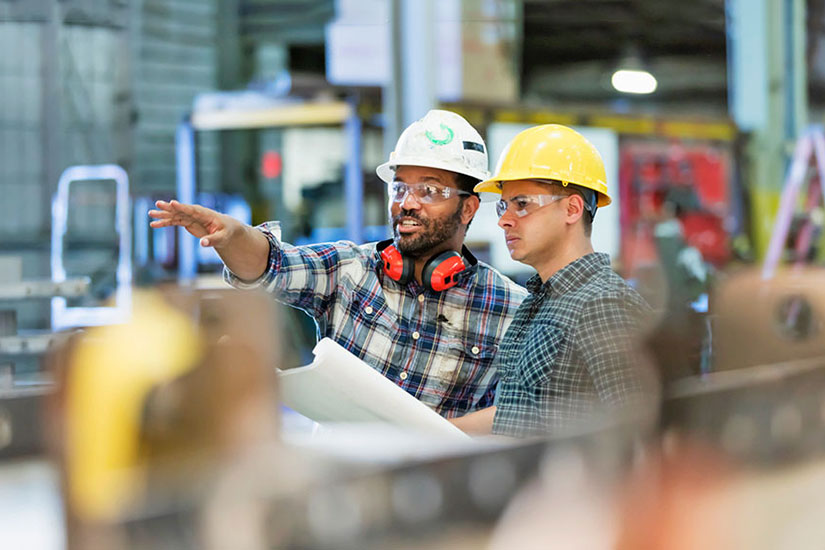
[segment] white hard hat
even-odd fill
[[[395,169],[399,166],[408,165],[442,169],[466,175],[481,181],[489,178],[487,148],[479,133],[461,116],[452,112],[441,110],[430,110],[424,117],[408,126],[398,139],[395,149],[390,155],[389,161],[377,166],[376,173],[386,183],[393,182]]]

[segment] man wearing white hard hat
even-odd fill
[[[460,115],[434,109],[403,131],[389,160],[377,168],[377,175],[389,185],[389,211],[394,238],[362,245],[344,241],[296,247],[280,241],[267,222],[255,228],[201,206],[159,201],[150,213],[152,227],[183,226],[206,246],[213,246],[225,263],[225,280],[240,288],[263,287],[279,301],[307,312],[316,321],[318,336],[331,338],[437,412],[450,418],[492,405],[498,377],[492,366],[494,353],[526,291],[472,255],[463,244],[466,231],[480,204],[473,186],[489,176],[487,150],[479,133]]]

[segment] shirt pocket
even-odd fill
[[[561,356],[561,351],[566,340],[566,332],[558,326],[548,325],[541,326],[539,331],[532,332],[522,345],[525,347],[517,368],[510,370],[519,378],[521,383],[528,387],[546,387],[553,378],[558,369],[558,361]]]
[[[390,310],[383,299],[366,296],[354,293],[346,310],[342,310],[342,319],[332,323],[342,339],[354,342],[363,349],[368,351],[370,355],[380,357],[387,357],[391,350],[393,337],[399,330],[394,311]]]
[[[494,345],[485,344],[482,340],[466,336],[455,336],[445,335],[444,340],[444,351],[441,355],[444,359],[437,362],[432,374],[435,379],[445,384],[451,384],[457,387],[471,383],[479,386],[485,378],[492,379],[489,375],[496,349]]]

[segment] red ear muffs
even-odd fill
[[[382,262],[383,270],[387,276],[403,285],[411,281],[414,274],[414,263],[411,259],[403,257],[401,253],[394,245],[392,240],[379,242],[376,249],[379,251]]]
[[[458,276],[468,268],[465,258],[469,261],[469,266],[477,265],[477,260],[466,247],[462,247],[463,255],[451,250],[443,252],[429,259],[425,264],[422,271],[423,284],[427,289],[435,291],[443,291],[456,285],[458,281]],[[383,271],[387,276],[403,285],[413,280],[414,274],[414,260],[404,257],[394,245],[392,239],[377,243],[376,248],[380,255]]]
[[[462,257],[458,252],[450,250],[441,253],[429,259],[425,264],[422,271],[422,280],[426,288],[436,291],[443,291],[456,285],[458,281],[458,275],[468,268]]]

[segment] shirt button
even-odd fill
[[[420,337],[420,336],[419,332],[416,331],[412,333],[412,337],[414,340],[418,340]]]
[[[371,306],[367,306],[364,311],[365,311],[366,315],[367,313],[368,315],[373,313],[373,309]]]
[[[403,371],[405,372],[401,372],[400,375],[401,380],[406,380],[408,376],[407,373],[408,372]]]
[[[422,303],[424,302],[425,298],[423,294],[420,294],[418,297],[418,301]]]
[[[473,346],[471,349],[471,352],[475,355],[477,355],[478,354],[480,350],[477,346]]]

